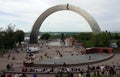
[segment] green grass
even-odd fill
[[[120,74],[119,74],[115,77],[120,77]]]
[[[62,76],[63,77],[68,77],[68,74],[63,73]]]

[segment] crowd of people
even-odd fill
[[[58,67],[56,71],[56,67],[47,68],[46,66],[46,68],[38,67],[39,68],[33,67],[28,67],[23,69],[22,67],[21,71],[13,75],[9,73],[5,74],[6,73],[1,73],[1,76],[0,77],[27,77],[27,75],[25,73],[29,72],[34,73],[33,76],[33,77],[37,77],[36,73],[42,73],[50,75],[48,74],[51,73],[55,73],[55,77],[63,77],[61,76],[66,75],[66,77],[74,77],[74,74],[77,74],[78,77],[92,77],[93,75],[96,76],[100,76],[104,77],[107,76],[111,76],[115,77],[118,73],[119,75],[120,65],[118,64],[114,65],[102,65],[96,66],[90,65],[83,67],[80,68],[79,66],[77,67],[70,67],[66,66]]]
[[[28,76],[24,73],[17,73],[13,75],[10,73],[7,74],[3,73],[0,75],[0,77],[30,77]],[[33,77],[37,77],[37,74],[35,73],[34,72]]]
[[[58,74],[57,72],[56,77],[62,77],[65,73],[67,76],[65,77],[73,77],[74,76],[73,73],[77,72],[78,73],[78,77],[92,77],[94,74],[94,76],[98,76],[99,77],[99,76],[103,77],[110,76],[115,77],[117,75],[116,71],[120,69],[120,65],[119,67],[113,66],[115,65],[110,66],[108,65],[94,66],[90,66],[88,65],[86,69],[74,68],[67,68],[69,67],[64,68],[60,68]]]
[[[21,72],[33,72],[40,73],[44,73],[48,74],[49,73],[54,72],[54,68],[53,67],[49,68],[41,68],[37,67],[39,68],[35,67],[29,67],[27,68],[23,68],[22,67]]]

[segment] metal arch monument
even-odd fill
[[[96,21],[89,13],[82,9],[78,7],[71,5],[67,4],[63,4],[61,5],[57,5],[50,8],[45,11],[40,15],[36,21],[33,26],[32,31],[30,35],[30,38],[29,43],[37,43],[38,39],[36,38],[38,38],[39,30],[42,24],[47,17],[51,14],[58,11],[65,10],[69,10],[75,12],[79,14],[87,21],[91,28],[94,34],[95,33],[99,33],[101,31]]]

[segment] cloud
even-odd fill
[[[5,24],[3,23],[9,24],[9,22],[12,22],[13,24],[17,22],[18,23],[20,24],[25,23],[27,22],[29,26],[30,23],[32,25],[30,25],[31,27],[29,28],[32,28],[32,26],[35,21],[40,14],[41,13],[46,9],[44,8],[48,8],[49,6],[49,4],[42,2],[44,1],[34,0],[26,0],[28,1],[22,0],[1,0],[0,3],[1,4],[0,9],[0,16],[1,14],[0,20],[5,21],[1,23],[0,24]]]
[[[10,23],[16,24],[19,25],[15,27],[25,30],[24,31],[30,31],[32,27],[32,26],[40,14],[41,14],[47,9],[53,6],[60,4],[66,4],[68,3],[79,7],[84,9],[94,17],[99,24],[102,29],[103,30],[107,29],[112,31],[119,30],[120,18],[120,8],[119,10],[120,4],[119,6],[120,1],[118,0],[109,0],[111,1],[105,0],[70,0],[0,0],[0,21],[1,21],[0,25],[2,25],[4,26]],[[82,27],[82,30],[89,31],[90,29],[89,25],[87,23],[83,18],[76,14],[72,12],[63,12],[59,13],[56,12],[48,17],[43,23],[42,28],[41,26],[42,31],[50,31],[48,30],[54,31],[61,30],[59,29],[66,31],[71,30],[72,32],[73,28],[74,28],[75,31],[82,31],[80,30]],[[68,30],[68,25],[76,25],[78,26],[73,27],[74,26],[69,26],[69,28]],[[79,24],[84,25],[80,27],[79,28]],[[106,26],[106,24],[110,25],[111,26]],[[57,27],[53,25],[58,25]],[[70,14],[69,15],[69,16],[66,15]],[[23,25],[25,26],[20,26]],[[70,19],[69,17],[70,15]],[[65,26],[66,24],[67,26]],[[82,21],[79,21],[80,20]],[[70,22],[72,23],[69,23]],[[54,28],[51,28],[52,27]],[[27,30],[26,29],[27,27]]]

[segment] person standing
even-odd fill
[[[82,69],[79,74],[79,77],[83,77],[84,73],[84,70]]]
[[[25,73],[23,73],[21,77],[27,77]]]
[[[91,77],[90,74],[89,70],[88,72],[87,70],[86,77]]]
[[[33,77],[37,77],[36,72],[35,74],[34,72]]]
[[[5,77],[5,73],[3,71],[0,77]]]
[[[6,75],[8,76],[6,77],[12,77],[10,73]]]
[[[19,77],[19,73],[18,73],[13,76],[15,77]]]

